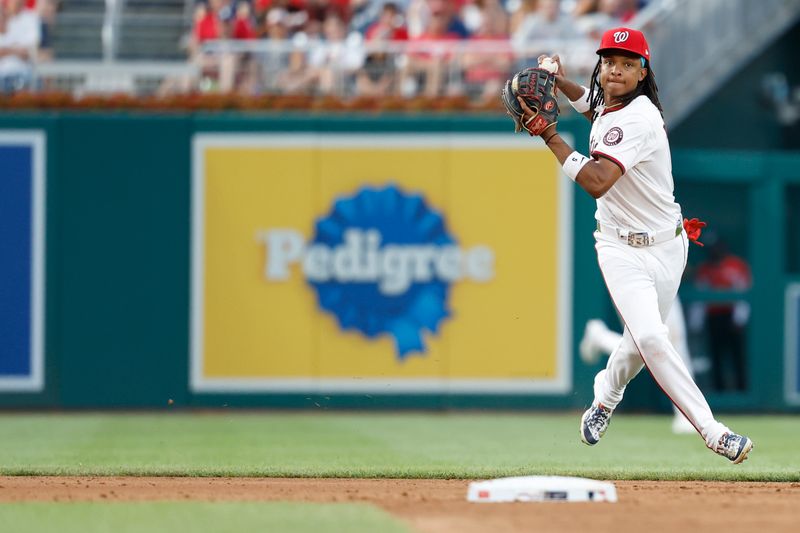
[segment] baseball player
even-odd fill
[[[584,363],[592,365],[597,363],[602,355],[610,355],[622,341],[622,335],[608,328],[606,324],[600,319],[592,319],[587,322],[582,340],[579,345],[579,352],[581,359]],[[669,340],[680,356],[690,374],[693,376],[692,363],[686,336],[686,326],[682,306],[679,298],[676,298],[664,324],[668,327]],[[676,434],[695,434],[695,428],[681,412],[673,405],[674,414],[671,426],[672,432]]]
[[[625,326],[622,338],[609,358],[606,368],[598,373],[594,381],[594,401],[581,417],[580,438],[588,445],[597,444],[606,431],[614,410],[621,400],[626,386],[645,366],[658,385],[701,435],[707,447],[737,464],[745,460],[753,445],[752,439],[735,433],[715,419],[705,398],[670,341],[664,322],[675,299],[688,255],[689,239],[700,235],[696,220],[682,222],[681,208],[674,200],[670,152],[655,81],[650,62],[650,50],[642,31],[621,27],[604,32],[597,53],[599,57],[588,89],[568,80],[557,56],[551,59],[557,64],[555,84],[569,99],[574,108],[592,122],[589,155],[581,154],[566,143],[557,132],[557,113],[548,117],[549,103],[533,111],[520,96],[523,116],[513,116],[515,124],[542,138],[561,164],[565,174],[597,200],[595,244],[600,269],[611,297]],[[510,88],[522,86],[516,78]]]

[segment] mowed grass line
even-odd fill
[[[304,533],[372,533],[376,531],[391,533],[409,533],[407,527],[387,513],[371,505],[349,503],[315,504],[273,502],[143,502],[131,503],[109,502],[41,503],[28,503],[0,504],[0,523],[5,531],[20,533],[40,533],[46,531],[57,531],[61,533],[139,533],[173,533],[179,531],[230,533],[257,531]]]
[[[0,452],[0,475],[116,475],[418,478],[489,478],[517,475],[570,475],[607,479],[800,481],[800,454],[796,453],[800,436],[800,418],[788,416],[722,416],[722,421],[753,438],[756,446],[749,460],[737,466],[707,450],[700,436],[672,435],[669,416],[616,415],[605,438],[593,448],[581,444],[578,435],[579,414],[438,413],[434,414],[221,412],[204,414],[182,413],[146,414],[0,414],[0,433],[4,440]]]

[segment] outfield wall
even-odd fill
[[[593,200],[561,176],[545,148],[527,137],[510,134],[507,121],[495,117],[175,114],[54,114],[0,116],[0,155],[40,162],[19,165],[7,204],[32,206],[2,220],[11,228],[29,220],[31,241],[0,241],[12,258],[3,288],[20,288],[2,309],[20,340],[2,346],[0,406],[77,408],[219,406],[422,408],[474,407],[579,408],[590,400],[591,378],[598,368],[580,364],[575,350],[587,318],[614,318],[593,254]],[[799,282],[797,214],[800,209],[800,156],[747,153],[679,152],[673,157],[680,201],[689,215],[712,219],[738,241],[731,243],[751,260],[755,287],[743,296],[753,309],[747,337],[752,380],[747,393],[710,394],[714,407],[733,409],[790,409],[800,395],[797,359],[797,311],[791,281]],[[666,409],[666,402],[648,377],[633,382],[626,403],[631,408]],[[562,128],[585,152],[588,129],[584,122],[563,121]],[[684,304],[726,297],[687,286],[682,292]]]

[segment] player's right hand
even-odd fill
[[[554,75],[556,82],[556,87],[560,87],[561,82],[566,78],[566,73],[563,65],[558,54],[550,56],[543,54],[537,57],[538,66],[541,66],[542,61],[547,57],[551,57],[549,58],[558,65],[558,70]]]

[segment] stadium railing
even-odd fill
[[[52,91],[66,93],[79,97],[91,94],[127,94],[137,96],[157,95],[170,80],[185,80],[189,83],[198,77],[198,68],[192,63],[160,62],[116,62],[76,61],[62,61],[58,62],[36,64],[34,68],[34,90],[42,92]]]
[[[351,39],[338,43],[327,43],[308,40],[266,41],[221,40],[206,42],[188,62],[137,62],[59,61],[34,65],[34,89],[40,91],[56,90],[77,95],[123,93],[141,96],[195,92],[212,93],[237,92],[241,94],[308,94],[314,96],[329,96],[345,99],[361,96],[357,78],[361,75],[392,77],[390,88],[379,91],[374,96],[394,96],[408,98],[426,95],[463,95],[479,99],[488,82],[502,83],[520,68],[535,65],[538,55],[561,51],[563,62],[571,77],[587,79],[595,65],[594,42],[588,39],[544,40],[529,43],[524,49],[513,48],[509,41],[459,41],[428,43],[400,42],[358,42]],[[491,97],[496,98],[499,92],[492,89]]]

